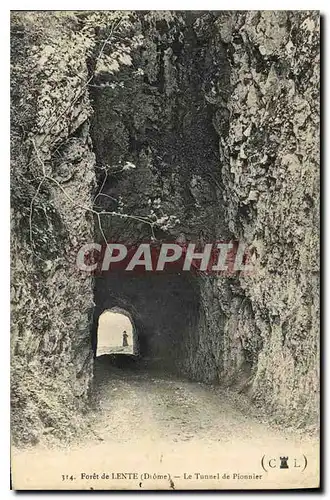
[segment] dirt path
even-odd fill
[[[122,443],[138,442],[147,438],[157,441],[167,440],[169,442],[187,441],[211,443],[218,442],[225,443],[237,440],[246,442],[270,439],[270,431],[268,426],[262,425],[256,417],[252,418],[244,399],[239,401],[238,396],[211,386],[163,376],[152,372],[126,371],[101,366],[97,385],[99,409],[94,416],[91,426],[100,440]],[[275,429],[271,429],[271,439],[283,439],[283,434]]]
[[[98,407],[91,415],[90,425],[91,433],[85,441],[67,450],[32,450],[15,454],[18,468],[27,466],[25,484],[30,475],[30,481],[44,484],[46,480],[64,489],[84,488],[89,489],[144,489],[267,488],[282,485],[289,487],[315,486],[317,482],[318,454],[317,440],[276,429],[253,415],[244,399],[217,388],[182,380],[176,380],[149,372],[115,369],[102,362],[98,366],[96,376]],[[280,469],[280,456],[288,456],[289,469]],[[308,465],[304,471],[305,460],[307,456]],[[68,478],[62,479],[62,474]]]

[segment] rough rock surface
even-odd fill
[[[11,339],[12,389],[12,416],[13,438],[26,442],[36,442],[44,432],[62,438],[71,435],[84,423],[79,417],[86,404],[92,375],[92,355],[90,345],[90,326],[93,304],[93,290],[91,278],[78,273],[75,266],[76,250],[82,244],[93,239],[93,217],[85,209],[92,206],[91,193],[95,187],[94,156],[84,128],[91,110],[83,85],[87,78],[86,62],[83,57],[86,49],[76,42],[76,19],[48,13],[21,13],[12,15],[12,57],[14,65],[12,72],[12,228],[12,335]],[[78,94],[79,99],[73,107],[68,106]],[[75,73],[79,73],[83,83],[77,83]],[[73,56],[76,64],[68,66]],[[71,45],[72,53],[66,54]]]
[[[318,404],[319,368],[319,111],[319,18],[316,12],[252,12],[235,15],[230,39],[232,92],[228,105],[231,117],[228,137],[220,140],[225,158],[222,173],[226,194],[226,216],[230,230],[238,237],[253,246],[255,254],[255,273],[239,281],[252,307],[252,331],[259,333],[262,347],[258,356],[252,390],[254,399],[284,420],[289,417],[296,423],[305,423],[316,416]],[[243,343],[252,341],[243,334]]]

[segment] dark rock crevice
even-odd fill
[[[149,19],[143,18],[140,24],[144,42],[142,48],[133,53],[133,67],[119,76],[125,85],[117,92],[106,89],[91,90],[91,98],[94,111],[91,133],[98,165],[108,165],[109,176],[102,191],[112,198],[122,198],[126,212],[141,217],[148,216],[154,200],[160,198],[158,217],[171,216],[177,219],[174,225],[155,226],[155,236],[161,241],[174,241],[179,237],[198,243],[228,239],[231,235],[226,224],[218,133],[224,138],[228,132],[229,115],[226,104],[230,94],[230,72],[225,46],[217,32],[218,17],[210,14],[182,14],[175,23],[164,14],[162,23],[168,24],[168,29],[159,31]],[[140,317],[137,321],[145,338],[146,352],[141,355],[160,358],[166,368],[175,370],[197,379],[210,382],[230,383],[234,377],[239,378],[241,366],[250,366],[252,357],[247,346],[238,341],[233,351],[231,344],[225,341],[226,312],[231,316],[236,310],[221,303],[221,296],[243,296],[236,279],[223,279],[218,283],[215,278],[188,276],[183,273],[170,276],[143,276],[131,278],[125,272],[119,277],[111,275],[95,279],[95,305],[107,303],[133,308]],[[114,216],[109,224],[105,220],[103,229],[109,240],[133,243],[150,240],[150,230],[148,225]],[[133,171],[112,174],[111,166],[119,164],[130,160],[137,166]],[[102,207],[107,210],[116,210],[116,202],[102,199]],[[141,68],[145,78],[135,83],[133,75],[137,66]],[[96,224],[96,238],[103,241]]]

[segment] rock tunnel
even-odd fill
[[[100,315],[106,310],[125,311],[131,319],[135,333],[138,348],[134,354],[150,366],[157,366],[172,372],[179,371],[182,364],[183,354],[191,332],[195,329],[198,322],[200,300],[199,295],[200,291],[198,285],[191,277],[180,274],[160,275],[162,274],[136,276],[123,272],[118,275],[110,272],[109,275],[97,278],[95,288],[95,300],[96,304],[93,327],[93,349],[96,354],[97,342],[97,326]]]

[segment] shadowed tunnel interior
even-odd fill
[[[97,328],[100,317],[105,310],[125,311],[131,318],[137,348],[135,354],[143,363],[154,364],[167,370],[172,371],[180,368],[180,361],[193,326],[197,323],[199,311],[199,286],[188,273],[172,274],[152,274],[134,275],[127,272],[117,273],[110,273],[96,278],[95,293],[95,300],[97,305],[95,310],[93,332],[93,345],[94,353],[97,353]]]

